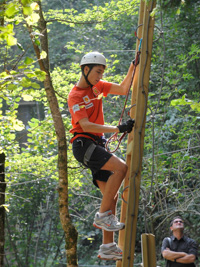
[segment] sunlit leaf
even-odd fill
[[[32,3],[31,4],[31,8],[34,10],[39,10],[39,6],[38,3],[34,2]]]
[[[0,207],[4,207],[7,212],[9,212],[8,206],[9,207],[11,205],[8,204],[4,204],[0,205]]]
[[[13,125],[13,128],[17,131],[21,131],[25,128],[22,122],[20,122],[17,120],[16,120]]]
[[[17,12],[16,7],[15,5],[11,5],[6,9],[5,13],[7,17],[11,17]]]
[[[31,7],[29,6],[25,6],[24,8],[23,6],[23,11],[24,15],[28,16],[32,14],[33,11]]]
[[[7,42],[8,46],[13,46],[17,44],[17,39],[11,35],[8,35],[7,38]]]
[[[13,90],[17,89],[17,85],[12,83],[13,84],[9,84],[7,87],[8,90]]]
[[[43,50],[40,54],[40,58],[43,59],[47,57],[47,53],[44,51]]]
[[[22,97],[24,101],[32,101],[33,99],[34,98],[30,95],[24,94],[22,94]]]
[[[25,77],[23,77],[21,83],[22,86],[25,87],[30,87],[31,86],[31,82],[30,79],[29,79]]]
[[[24,63],[28,65],[29,64],[33,63],[34,60],[32,58],[26,57],[24,61]]]
[[[30,25],[28,26],[33,25],[38,22],[39,18],[39,15],[37,13],[33,12],[31,15],[26,18],[27,24]]]
[[[30,4],[31,2],[31,0],[21,0],[21,2],[24,6]]]
[[[35,73],[37,77],[38,80],[40,81],[44,81],[46,77],[46,72],[42,71],[38,69],[38,70],[35,71]]]

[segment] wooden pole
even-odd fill
[[[137,35],[142,41],[140,60],[140,64],[137,68],[133,85],[132,104],[136,104],[136,107],[131,109],[131,117],[135,119],[134,133],[129,134],[127,149],[127,160],[126,160],[128,167],[127,177],[125,178],[124,187],[125,189],[129,185],[129,189],[124,190],[123,197],[128,204],[122,202],[121,215],[121,221],[126,223],[125,230],[120,231],[118,244],[123,250],[123,260],[117,262],[117,267],[132,267],[134,259],[137,220],[139,201],[140,184],[142,163],[143,150],[145,127],[148,92],[151,56],[153,39],[154,18],[150,16],[151,10],[155,7],[156,1],[151,1],[147,3],[141,0],[138,24],[139,26]],[[136,52],[138,51],[139,41],[137,40]]]
[[[129,153],[128,151],[131,142],[133,142],[134,135],[134,131],[128,135],[127,152],[126,158],[126,162],[128,166],[128,170],[124,181],[124,186],[123,196],[124,200],[121,205],[121,216],[120,221],[124,223],[126,222],[127,203],[128,199],[129,176],[130,175],[131,155],[130,151]],[[137,87],[138,79],[139,67],[137,67],[136,70],[134,79],[133,84],[133,88],[131,100],[131,105],[136,105]],[[139,13],[138,25],[139,25],[143,24],[144,6],[144,1],[141,1]],[[119,237],[118,244],[121,249],[123,249],[124,243],[125,234],[125,230],[121,230],[119,233]],[[135,113],[136,109],[135,106],[130,110],[130,114],[131,118],[135,118]],[[142,26],[138,28],[137,34],[140,39],[142,36]],[[138,51],[139,45],[139,40],[137,40],[136,45],[136,52]],[[117,261],[117,267],[121,267],[121,261]]]
[[[146,234],[146,233],[141,235],[142,251],[143,267],[156,267],[156,255],[155,240],[155,236],[152,234]]]

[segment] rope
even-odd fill
[[[122,134],[120,138],[118,138],[118,133],[114,133],[108,140],[106,143],[105,147],[107,151],[111,152],[109,153],[114,153],[119,147],[123,139],[127,134],[127,132],[126,132]],[[121,122],[124,114],[125,110],[129,95],[133,81],[135,75],[136,69],[137,64],[138,66],[139,61],[139,57],[141,53],[140,51],[141,47],[142,39],[140,39],[140,43],[138,51],[136,55],[136,57],[134,63],[134,67],[131,79],[130,85],[127,92],[125,101],[124,106],[122,110],[122,111],[118,124],[119,126]],[[116,142],[117,140],[117,144],[113,151],[109,150],[108,145],[112,142]],[[135,105],[132,105],[129,109],[130,112],[130,109]]]
[[[164,36],[163,32],[162,28],[163,30],[162,10],[160,13],[161,24],[160,37],[162,38],[163,44],[163,63],[162,70],[161,85],[157,104],[155,110],[153,111],[149,105],[150,112],[151,110],[152,128],[152,160],[151,177],[151,184],[148,196],[147,197],[148,202],[150,202],[151,194],[153,186],[154,177],[155,169],[154,171],[155,161],[155,124],[155,116],[159,106],[164,82],[165,62],[166,58],[166,53]]]

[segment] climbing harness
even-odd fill
[[[85,166],[88,166],[88,162],[89,162],[92,155],[94,151],[97,146],[98,145],[102,147],[105,147],[106,139],[105,140],[104,136],[97,136],[90,133],[82,132],[84,133],[79,133],[75,132],[74,135],[74,136],[70,141],[70,143],[74,143],[73,142],[75,138],[79,138],[78,142],[81,142],[81,146],[83,146],[83,140],[82,142],[81,138],[85,137],[91,140],[92,140],[91,144],[88,146],[83,157],[83,164],[84,162]]]
[[[107,151],[111,152],[109,153],[114,153],[119,147],[123,138],[127,135],[127,132],[124,132],[120,137],[120,138],[117,137],[118,133],[116,133],[111,136],[106,143],[105,147]],[[122,118],[124,114],[125,110],[129,95],[133,80],[135,75],[136,67],[139,63],[139,58],[141,53],[140,49],[141,49],[142,38],[140,39],[136,36],[140,41],[139,47],[136,56],[135,60],[133,60],[134,69],[133,71],[131,80],[130,85],[128,91],[126,95],[126,97],[124,105],[119,121],[118,125],[120,125]],[[112,142],[117,142],[117,144],[114,150],[110,151],[108,147],[108,145]],[[129,110],[130,112],[130,109],[135,105],[132,105]]]
[[[92,155],[92,154],[94,151],[96,147],[97,146],[93,143],[91,143],[91,144],[87,149],[84,155],[83,161],[86,166],[87,166],[90,159]]]

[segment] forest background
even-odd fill
[[[96,257],[101,241],[101,231],[92,227],[94,214],[99,208],[101,195],[92,184],[90,172],[76,162],[73,156],[70,141],[70,116],[67,104],[67,97],[70,90],[80,77],[79,63],[82,56],[88,51],[98,51],[104,54],[109,62],[104,76],[104,80],[120,83],[125,75],[131,62],[135,56],[136,34],[140,1],[110,1],[94,0],[42,1],[42,8],[48,31],[49,54],[41,49],[39,59],[35,56],[34,45],[40,47],[42,34],[37,26],[38,20],[38,2],[29,0],[17,1],[1,1],[0,51],[1,55],[0,64],[0,154],[4,153],[6,157],[5,173],[6,177],[6,202],[0,209],[6,210],[5,243],[5,266],[66,266],[66,241],[59,215],[58,139],[44,86],[45,74],[39,66],[48,57],[50,64],[49,70],[66,133],[67,145],[67,168],[69,207],[69,213],[78,232],[78,252],[79,266],[112,264],[105,262],[100,262]],[[172,216],[179,214],[184,218],[186,234],[200,243],[199,176],[200,132],[199,126],[200,116],[200,74],[200,34],[199,30],[200,20],[200,1],[174,1],[157,1],[155,13],[155,24],[146,126],[139,212],[138,219],[135,264],[141,263],[141,246],[140,237],[143,232],[155,233],[156,241],[157,263],[163,267],[165,263],[160,254],[161,240],[169,234],[169,222]],[[104,111],[106,123],[117,125],[124,102],[124,97],[108,96],[104,100]],[[126,159],[126,142],[124,140],[116,154],[122,158]],[[1,195],[5,189],[5,184],[1,183]],[[121,198],[118,204],[118,213],[120,213]]]

